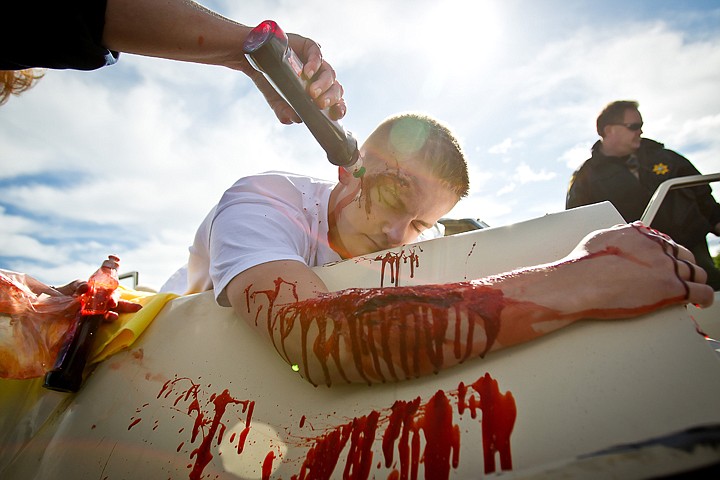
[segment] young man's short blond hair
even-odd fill
[[[448,126],[427,115],[418,113],[402,113],[391,116],[379,124],[366,140],[365,147],[384,152],[400,163],[409,158],[417,159],[424,165],[428,167],[429,172],[434,175],[448,186],[459,198],[467,196],[469,189],[469,179],[467,161],[458,141]]]

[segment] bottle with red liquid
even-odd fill
[[[97,331],[109,309],[111,299],[119,284],[117,269],[119,265],[119,258],[111,254],[101,267],[88,279],[88,291],[80,297],[81,307],[74,327],[68,332],[64,343],[60,350],[53,369],[46,373],[44,387],[53,390],[64,392],[77,392],[82,384],[85,367],[92,348]]]
[[[275,89],[293,108],[327,154],[328,160],[333,164],[344,168],[359,177],[364,173],[361,163],[357,142],[351,133],[345,130],[339,122],[330,119],[327,112],[316,105],[306,90],[307,82],[302,75],[303,63],[289,46],[287,34],[273,21],[266,20],[253,29],[248,35],[243,45],[243,50],[251,65],[263,74]]]

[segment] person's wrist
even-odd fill
[[[244,43],[248,35],[253,28],[242,24],[236,24],[232,35],[227,36],[232,39],[227,48],[227,52],[224,59],[220,63],[221,65],[231,69],[240,71],[251,77],[256,70],[251,66],[244,53]]]
[[[601,279],[589,276],[588,273],[595,271],[596,265],[590,266],[590,263],[596,263],[604,259],[577,259],[570,261],[564,260],[539,269],[528,281],[533,283],[535,290],[534,299],[537,304],[557,312],[558,315],[567,319],[576,320],[585,312],[602,310],[604,302],[610,294],[603,286],[608,284]]]

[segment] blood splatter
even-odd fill
[[[172,408],[184,413],[195,420],[188,443],[194,444],[200,439],[199,445],[190,453],[190,460],[195,459],[195,463],[188,466],[191,470],[189,477],[192,480],[201,479],[205,468],[214,457],[211,451],[213,440],[218,447],[222,442],[224,433],[227,429],[227,424],[223,419],[230,405],[238,405],[241,412],[245,414],[245,427],[237,437],[236,449],[239,455],[242,451],[250,428],[255,402],[248,400],[239,400],[235,398],[225,389],[219,393],[212,393],[207,401],[203,401],[204,392],[197,383],[186,377],[176,377],[165,382],[157,396],[157,399],[173,397]],[[128,430],[140,422],[141,418],[133,418]],[[181,452],[186,443],[185,439],[178,444],[177,451]],[[180,403],[188,405],[184,411],[180,407]],[[182,433],[185,428],[181,428],[178,433]],[[142,408],[150,405],[146,403]]]
[[[465,411],[469,410],[471,418],[481,420],[484,467],[485,473],[496,473],[495,455],[499,453],[501,470],[512,470],[512,460],[510,438],[517,414],[514,398],[510,392],[503,394],[499,391],[498,382],[486,374],[468,387],[461,383],[455,392],[438,391],[424,404],[419,396],[412,401],[398,400],[388,409],[373,412],[327,430],[322,435],[309,439],[312,445],[307,454],[299,473],[292,476],[292,480],[327,479],[332,477],[339,462],[345,460],[343,478],[368,479],[373,461],[372,447],[376,436],[381,434],[383,461],[375,467],[392,469],[387,478],[417,480],[420,470],[420,465],[424,465],[424,479],[440,480],[449,478],[451,470],[459,466],[461,436],[458,421]]]
[[[510,445],[510,438],[517,415],[515,401],[511,393],[501,394],[496,380],[486,374],[471,385],[472,389],[481,396],[479,400],[473,395],[466,402],[467,387],[461,383],[458,389],[458,411],[461,415],[467,407],[473,418],[477,418],[477,410],[482,411],[482,430],[485,473],[496,472],[495,457],[499,453],[501,470],[512,470],[512,459]]]
[[[469,252],[468,251],[467,257],[465,260],[465,269],[466,272],[463,278],[467,280],[467,268],[469,260],[473,253],[476,246],[477,246],[477,242],[473,242]]]
[[[272,468],[273,462],[275,458],[275,452],[272,450],[267,454],[262,466],[262,480],[269,480],[271,474],[273,470]]]
[[[510,392],[500,393],[498,382],[487,374],[467,386],[461,382],[456,390],[448,391],[439,390],[425,403],[420,397],[410,400],[397,400],[388,408],[371,411],[342,424],[323,429],[321,433],[312,437],[286,438],[286,442],[308,448],[298,472],[289,478],[296,480],[333,478],[339,465],[343,464],[342,478],[367,479],[372,477],[372,468],[389,470],[387,478],[418,480],[422,467],[425,479],[448,479],[451,471],[459,466],[461,438],[459,422],[466,412],[474,419],[479,421],[482,431],[482,446],[485,474],[498,471],[495,460],[497,454],[500,459],[500,470],[512,470],[511,444],[510,440],[517,414],[514,398]],[[190,443],[195,443],[197,438],[202,437],[201,444],[189,455],[196,462],[188,465],[190,480],[202,478],[204,469],[213,457],[210,451],[213,441],[220,445],[226,426],[222,420],[228,406],[234,404],[240,405],[246,414],[245,427],[241,434],[231,436],[231,442],[238,441],[238,454],[242,453],[242,446],[249,431],[255,401],[234,399],[226,390],[219,394],[214,394],[203,404],[212,408],[207,411],[200,407],[202,391],[198,384],[187,378],[176,378],[165,383],[157,396],[158,399],[173,398],[173,409],[183,411],[177,406],[188,403],[186,413],[195,419]],[[273,463],[278,458],[274,450],[270,449],[262,462],[262,479],[269,479],[273,471]],[[382,457],[379,462],[373,459],[379,445]],[[181,452],[186,443],[185,439],[177,445],[177,453]],[[131,428],[141,420],[133,417]],[[187,388],[178,386],[182,382]]]
[[[291,477],[293,480],[316,479],[323,479],[330,478],[336,467],[340,454],[345,446],[350,435],[351,424],[346,424],[329,431],[320,436],[315,439],[315,444],[308,452],[299,474]]]
[[[477,242],[473,242],[473,243],[469,252],[467,255],[468,258],[473,254],[474,250],[477,245]]]

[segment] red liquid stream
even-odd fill
[[[337,230],[337,220],[341,211],[353,202],[358,195],[358,193],[363,191],[364,177],[363,175],[357,183],[357,187],[343,198],[338,200],[334,208],[328,215],[328,232],[327,237],[329,246],[343,258],[348,258],[352,256],[347,250],[339,236]]]

